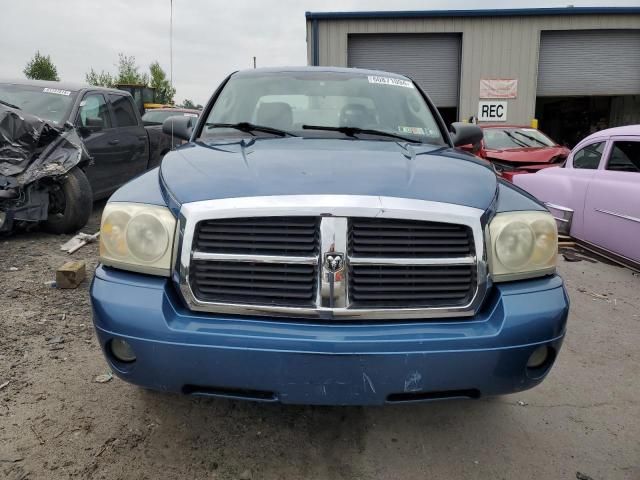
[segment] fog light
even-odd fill
[[[536,349],[531,355],[528,360],[527,365],[528,368],[538,368],[545,364],[549,357],[549,348],[546,346],[541,346]]]
[[[110,348],[111,352],[116,359],[122,362],[129,363],[135,361],[136,357],[130,344],[124,340],[117,338],[113,338],[110,343]]]

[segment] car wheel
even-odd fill
[[[75,167],[59,182],[52,185],[49,191],[49,215],[43,226],[46,231],[59,234],[74,233],[86,224],[92,212],[93,200],[92,189],[86,176],[80,168]]]

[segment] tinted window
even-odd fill
[[[143,122],[161,124],[168,118],[174,116],[186,116],[196,118],[199,116],[195,113],[177,111],[161,110],[148,110],[142,117]]]
[[[304,126],[343,127],[377,130],[407,137],[418,142],[442,145],[446,142],[429,107],[413,83],[405,79],[356,73],[318,72],[294,72],[296,71],[232,76],[222,91],[209,115],[201,136],[208,137],[238,135],[237,131],[213,127],[211,124],[247,122],[283,130],[305,137],[324,137],[345,138],[344,133],[303,128]],[[394,141],[393,138],[379,136],[380,140]]]
[[[588,145],[575,153],[573,160],[573,167],[580,169],[597,169],[601,159],[605,143],[606,142],[599,142]]]
[[[78,125],[95,131],[111,127],[111,121],[106,102],[103,95],[98,93],[86,94],[80,103],[80,105],[78,116]]]
[[[640,142],[626,141],[617,141],[614,144],[606,170],[630,172],[640,172]]]
[[[127,97],[119,95],[111,94],[109,96],[115,116],[116,125],[120,127],[133,126],[137,126],[138,124],[133,106]]]
[[[76,92],[73,92],[59,88],[51,87],[39,87],[11,84],[0,84],[0,101],[16,106],[21,110],[39,117],[59,124],[64,123],[67,119],[76,97]]]

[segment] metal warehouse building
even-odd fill
[[[307,50],[309,65],[344,66],[383,70],[405,74],[421,85],[430,96],[447,122],[475,117],[480,122],[501,122],[527,125],[537,118],[541,129],[557,140],[571,145],[592,131],[613,126],[640,122],[640,7],[568,7],[562,8],[496,10],[338,12],[307,12]]]

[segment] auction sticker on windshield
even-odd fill
[[[421,127],[399,126],[398,127],[398,131],[402,133],[405,133],[417,135],[424,135],[425,133],[425,129]]]
[[[70,96],[71,92],[66,90],[59,89],[53,88],[44,88],[42,93],[50,93],[67,96]]]
[[[414,88],[413,82],[406,80],[388,77],[377,76],[373,76],[369,75],[368,78],[369,83],[378,84],[390,85],[403,87],[408,88]]]

